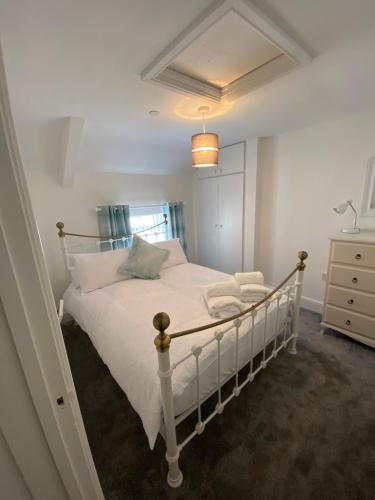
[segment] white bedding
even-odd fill
[[[167,333],[178,331],[216,321],[208,313],[203,296],[203,287],[211,283],[228,279],[228,275],[214,270],[193,264],[187,263],[164,269],[159,280],[134,279],[118,282],[106,287],[86,294],[70,286],[64,294],[64,310],[72,315],[84,331],[88,334],[99,354],[110,370],[113,377],[124,391],[133,407],[141,418],[152,450],[162,422],[162,411],[159,380],[157,373],[157,354],[153,341],[157,333],[153,326],[152,321],[155,314],[162,311],[167,312],[172,320]],[[191,407],[196,401],[195,360],[191,358],[175,369],[172,377],[175,411],[177,416]],[[217,385],[217,344],[213,341],[200,355],[201,397],[207,396]],[[171,343],[170,354],[172,363],[189,353],[192,346],[204,343],[213,333],[213,329],[175,339]],[[234,371],[234,332],[224,335],[221,346],[222,358],[222,374],[223,380]],[[244,332],[249,328],[250,320],[246,320],[240,328],[239,357],[240,366],[244,365],[249,356],[248,339]],[[260,352],[263,345],[264,310],[257,315],[254,342],[254,353]],[[275,306],[271,306],[268,315],[267,339],[271,337],[276,317]],[[285,306],[283,308],[279,325],[285,315]]]

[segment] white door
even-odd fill
[[[1,357],[1,379],[10,381],[0,385],[1,409],[1,433],[6,442],[32,497],[38,499],[104,500],[87,439],[63,342],[61,330],[57,316],[47,269],[22,165],[10,107],[2,55],[0,46],[0,282],[0,354],[9,353],[17,363],[9,365],[12,358]],[[37,430],[36,434],[28,435],[29,429]],[[27,425],[23,425],[23,419],[27,419]],[[2,499],[4,492],[2,487],[0,495]],[[44,455],[37,454],[45,449]],[[13,387],[17,392],[9,391]],[[8,398],[3,396],[12,393]]]
[[[218,178],[206,178],[198,180],[198,211],[197,215],[198,223],[198,240],[199,262],[201,265],[215,269],[218,269],[218,207]]]
[[[219,209],[219,262],[218,269],[229,274],[233,274],[236,272],[241,272],[243,268],[243,174],[235,174],[218,177]]]

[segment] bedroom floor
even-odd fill
[[[154,452],[150,450],[139,418],[99,357],[86,334],[71,323],[62,328],[81,409],[88,437],[106,500],[206,499],[225,500],[235,499],[342,500],[371,500],[375,498],[375,351],[336,332],[329,331],[323,336],[318,335],[320,315],[302,310],[298,357],[282,352],[226,409],[223,414],[212,421],[201,436],[194,439],[181,453],[180,465],[184,475],[183,485],[177,491],[167,487],[165,480],[167,470],[163,441],[159,436]]]

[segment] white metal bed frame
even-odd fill
[[[183,476],[179,466],[179,456],[181,451],[194,437],[203,433],[207,424],[217,415],[221,414],[226,406],[234,397],[238,397],[245,386],[252,381],[261,370],[265,369],[271,360],[277,357],[278,353],[289,345],[289,353],[297,354],[296,346],[299,330],[299,320],[305,260],[308,256],[307,251],[298,252],[299,262],[287,277],[263,299],[236,315],[198,327],[168,335],[166,331],[171,323],[167,313],[161,312],[154,316],[153,325],[159,331],[154,341],[158,354],[158,375],[160,379],[161,395],[164,421],[162,434],[166,443],[166,458],[169,469],[166,482],[173,488],[179,487],[183,481]],[[196,375],[196,402],[194,406],[177,417],[175,416],[172,386],[173,371],[180,365],[192,357],[195,357]],[[203,350],[216,340],[217,346],[217,388],[203,399],[200,394],[200,369],[199,358]],[[206,341],[192,347],[191,352],[171,365],[169,349],[172,340],[187,335],[208,330]],[[221,375],[221,342],[223,337],[234,334],[235,344],[234,372],[223,381]],[[239,329],[245,319],[250,319],[250,327],[246,332],[249,352],[247,362],[249,370],[244,382],[239,383],[239,373],[244,367],[239,365]],[[65,236],[72,236],[94,238],[110,242],[133,237],[128,235],[118,238],[112,238],[64,232],[64,223],[58,221],[57,226],[66,267],[71,272],[70,257]],[[254,343],[255,319],[260,310],[264,310],[263,345],[261,352],[261,361],[258,367],[254,369]],[[177,443],[176,427],[196,410],[197,412],[197,421],[194,429],[181,443]],[[270,339],[267,340],[268,312],[272,303],[276,303],[276,316],[275,327]],[[217,403],[215,409],[203,420],[202,415],[202,404],[217,392]],[[280,323],[280,303],[282,296],[286,298],[287,310],[293,302],[293,311],[290,329],[290,318],[287,317]],[[222,388],[232,377],[234,381],[233,391],[223,400]],[[62,318],[63,304],[60,300],[59,318]],[[271,354],[267,356],[268,345],[272,346]],[[294,283],[288,284],[295,275]],[[167,224],[167,216],[164,221],[160,224]]]
[[[299,313],[305,265],[304,261],[308,256],[306,252],[302,251],[298,253],[299,261],[294,270],[287,276],[284,281],[262,300],[240,313],[229,318],[196,328],[167,335],[166,331],[170,323],[170,317],[165,313],[158,313],[154,318],[153,322],[155,327],[159,332],[154,341],[158,354],[159,369],[158,373],[160,380],[165,431],[166,451],[166,457],[169,467],[167,481],[170,486],[176,488],[182,484],[183,476],[179,466],[179,456],[182,449],[197,435],[202,434],[206,426],[216,415],[220,415],[226,406],[234,397],[238,397],[241,391],[261,370],[266,368],[270,360],[277,357],[278,353],[290,344],[289,351],[292,355],[297,353],[296,344],[299,332]],[[182,363],[191,357],[195,357],[196,365],[196,385],[197,401],[195,407],[176,418],[173,405],[172,380],[173,371]],[[199,357],[205,347],[217,341],[217,387],[215,391],[203,400],[200,395]],[[190,353],[171,365],[169,351],[171,340],[200,331],[214,329],[214,333],[204,343],[193,347]],[[221,379],[221,356],[220,349],[222,338],[233,331],[235,336],[235,366],[233,374],[223,381]],[[240,385],[239,380],[239,371],[243,368],[238,365],[238,354],[239,328],[246,318],[251,318],[251,328],[245,333],[248,337],[249,355],[248,361],[249,371],[245,380]],[[254,370],[254,358],[253,345],[255,326],[255,317],[263,307],[265,311],[262,356],[261,364]],[[177,444],[176,428],[195,408],[197,412],[197,422],[193,431],[183,442]],[[279,322],[280,304],[281,297],[286,295],[287,305],[293,301],[293,308],[292,327],[289,334],[289,323],[286,319],[280,328]],[[273,301],[276,301],[276,315],[275,328],[271,341],[266,339],[268,311]],[[201,409],[203,402],[217,391],[217,406],[203,421]],[[226,399],[222,400],[222,388],[230,378],[234,378],[234,386],[232,392]],[[266,351],[269,343],[273,343],[271,355],[267,356]],[[297,278],[293,284],[283,288],[295,274]],[[217,327],[228,324],[224,331]],[[282,334],[282,341],[278,344],[278,337]]]

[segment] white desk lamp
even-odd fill
[[[357,220],[358,216],[357,212],[353,206],[352,204],[352,200],[347,200],[347,201],[341,204],[334,208],[333,209],[336,213],[341,215],[345,213],[348,207],[350,207],[353,211],[355,215],[353,228],[345,228],[341,230],[341,232],[346,233],[355,234],[360,232],[360,228],[358,227],[357,226]]]

